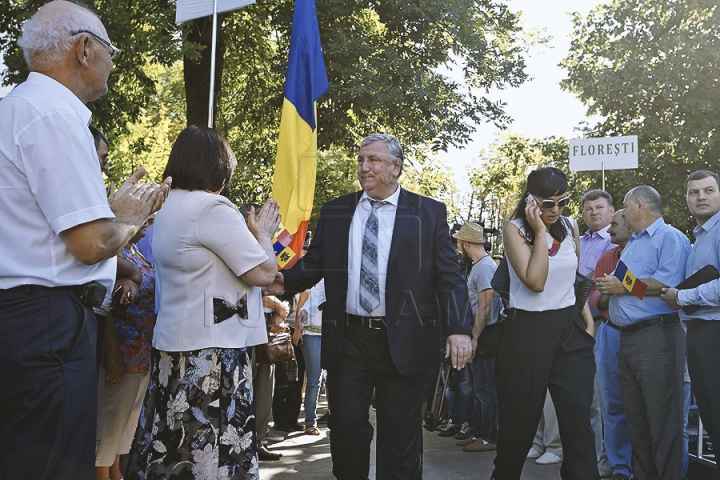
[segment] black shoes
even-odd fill
[[[258,456],[259,460],[264,461],[276,461],[283,457],[281,453],[272,452],[267,449],[264,445],[260,445],[258,449]]]

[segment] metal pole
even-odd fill
[[[605,166],[604,161],[601,162],[602,168],[602,190],[605,191]]]
[[[214,95],[215,73],[217,32],[217,0],[214,0],[213,5],[213,17],[212,40],[211,54],[210,79],[209,104],[208,109],[209,109],[208,116],[208,128],[213,128],[214,121],[213,117]]]

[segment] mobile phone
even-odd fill
[[[80,297],[82,302],[87,306],[99,307],[103,304],[106,292],[106,288],[100,284],[92,280],[91,282],[87,283],[82,286],[82,291]]]
[[[526,202],[529,203],[534,203],[536,206],[538,203],[536,199],[530,192],[526,198]]]
[[[119,285],[113,292],[112,297],[112,301],[111,305],[114,307],[119,306],[123,295],[124,289],[123,285]]]

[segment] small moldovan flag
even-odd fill
[[[619,262],[613,275],[620,280],[626,290],[637,297],[642,300],[647,289],[647,284],[639,280],[621,260]]]
[[[281,222],[278,227],[273,238],[272,242],[278,265],[281,269],[287,266],[292,266],[297,260],[297,256],[293,250],[289,246],[293,238]]]

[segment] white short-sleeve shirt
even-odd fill
[[[111,291],[115,279],[116,261],[115,257],[90,266],[82,264],[69,251],[58,234],[70,228],[99,219],[115,217],[110,210],[92,137],[88,129],[92,114],[73,93],[60,83],[40,73],[32,72],[26,81],[18,86],[0,102],[0,246],[0,290],[26,284],[50,286],[80,285],[96,279]]]

